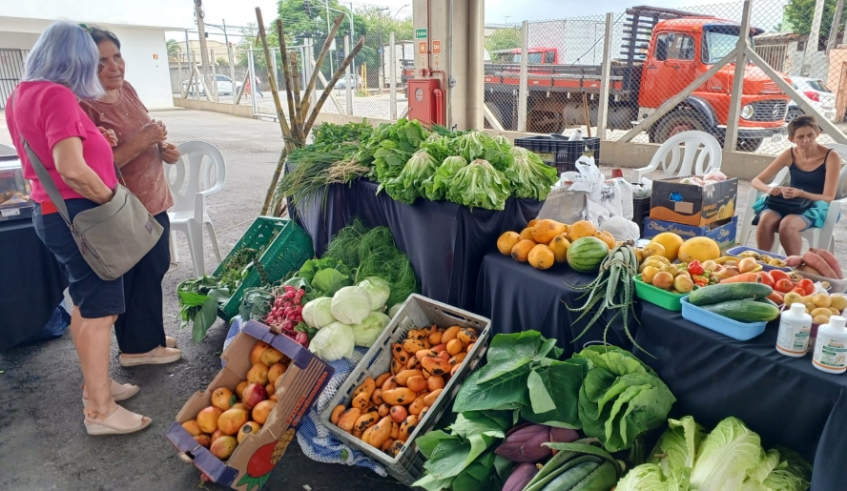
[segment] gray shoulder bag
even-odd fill
[[[68,226],[83,257],[98,277],[106,281],[116,280],[133,267],[155,246],[163,232],[163,228],[147,210],[140,200],[123,185],[117,184],[113,197],[109,202],[91,209],[79,212],[71,222],[66,204],[50,174],[32,150],[27,141],[20,135],[22,143],[41,184]],[[16,94],[12,98],[13,104]]]

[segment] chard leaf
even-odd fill
[[[480,383],[488,382],[504,374],[511,372],[538,357],[544,341],[540,333],[536,331],[525,331],[520,333],[506,334],[499,334],[492,339],[486,356],[487,365],[479,371],[483,372],[479,379]]]
[[[569,362],[554,362],[551,366],[537,369],[537,374],[549,394],[554,405],[552,410],[544,412],[539,412],[530,407],[524,407],[522,415],[527,421],[559,427],[577,429],[582,427],[579,415],[578,400],[583,378],[583,369],[580,365]]]
[[[436,478],[431,475],[427,474],[414,483],[413,486],[424,488],[428,491],[441,491],[445,489],[452,489],[454,480],[454,478],[440,479]]]
[[[530,367],[523,365],[491,381],[484,383],[478,383],[481,371],[475,372],[463,385],[458,393],[453,406],[453,411],[458,412],[492,410],[509,410],[516,409],[529,404],[529,400],[526,388]]]
[[[555,410],[556,406],[550,394],[541,377],[537,371],[533,370],[528,377],[528,381],[529,396],[533,413],[545,413]]]
[[[417,438],[415,442],[422,454],[428,459],[430,459],[431,453],[440,442],[451,439],[459,439],[455,436],[452,436],[441,430],[436,430],[425,433],[423,436]]]

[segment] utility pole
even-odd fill
[[[832,21],[831,26],[828,42],[827,51],[828,52],[835,48],[838,44],[839,31],[840,25],[840,20],[842,16],[844,4],[844,0],[838,0],[836,5],[836,9],[835,14]]]
[[[816,0],[811,31],[805,47],[801,72],[801,76],[810,76],[811,65],[814,54],[818,52],[819,38],[823,12],[825,3],[825,0]]]
[[[228,59],[230,68],[230,75],[232,87],[232,97],[234,101],[237,96],[238,90],[237,85],[237,81],[235,75],[234,52],[234,48],[228,40],[227,28],[226,27],[225,19],[223,19],[222,22],[225,39],[225,42],[227,46]]]
[[[198,30],[201,57],[202,71],[206,88],[206,95],[208,100],[211,100],[210,94],[214,89],[211,84],[209,73],[209,56],[206,43],[204,22],[203,20],[204,14],[202,8],[202,0],[194,0],[195,6],[195,13]]]

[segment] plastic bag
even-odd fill
[[[614,236],[616,240],[625,241],[632,240],[634,241],[640,239],[640,231],[637,224],[632,221],[621,216],[614,216],[605,220],[600,223],[599,228],[602,231],[608,231]]]

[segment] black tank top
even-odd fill
[[[813,194],[823,194],[826,175],[826,161],[831,151],[830,149],[826,154],[821,165],[810,171],[804,171],[797,166],[794,161],[793,147],[791,150],[792,159],[792,163],[789,168],[790,180],[790,186]]]

